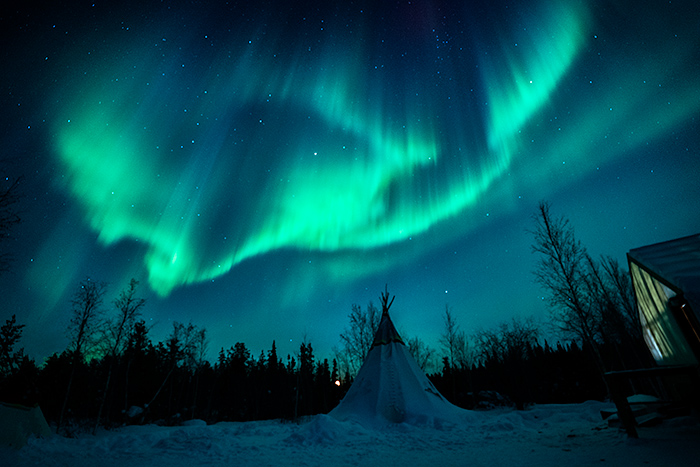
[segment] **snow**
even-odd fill
[[[54,435],[45,439],[33,438],[20,451],[0,451],[3,466],[87,466],[114,467],[142,465],[180,467],[231,465],[240,466],[346,466],[355,465],[378,466],[409,465],[413,466],[458,465],[481,466],[528,466],[651,465],[696,466],[700,457],[700,424],[696,418],[688,416],[663,421],[660,425],[640,429],[640,439],[629,439],[621,429],[609,427],[599,412],[615,408],[609,403],[590,401],[573,405],[536,405],[524,411],[505,409],[470,412],[461,422],[424,425],[401,423],[384,426],[380,429],[369,428],[352,421],[341,421],[325,414],[311,417],[298,424],[276,420],[239,423],[224,422],[208,426],[200,419],[179,427],[132,426],[69,438]]]
[[[140,407],[136,406],[131,406],[127,412],[126,415],[130,418],[134,418],[142,414],[144,410]]]
[[[208,426],[204,420],[190,420],[177,427],[132,426],[69,438],[55,435],[45,439],[32,438],[22,450],[0,452],[0,459],[14,466],[126,467],[139,465],[177,467],[214,466],[412,466],[557,466],[644,465],[684,467],[700,465],[700,420],[689,416],[666,420],[655,426],[639,428],[640,439],[630,439],[622,429],[610,426],[600,413],[614,411],[614,404],[594,401],[578,404],[533,406],[523,411],[503,407],[486,411],[468,411],[452,405],[440,395],[409,354],[389,318],[383,314],[375,342],[354,382],[342,402],[330,414],[308,417],[298,424],[278,420],[247,422],[223,422]],[[647,396],[635,396],[630,402],[654,402]]]

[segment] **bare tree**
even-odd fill
[[[102,306],[104,295],[106,291],[106,284],[102,282],[95,282],[87,278],[80,285],[72,300],[72,316],[68,330],[72,340],[67,351],[71,361],[71,371],[57,426],[57,433],[61,428],[73,381],[77,367],[85,361],[85,355],[92,351],[102,324],[102,317],[103,313]]]
[[[600,316],[595,307],[591,305],[589,292],[591,283],[588,274],[587,253],[585,248],[575,237],[573,228],[565,217],[556,218],[551,215],[549,203],[540,202],[535,221],[533,252],[540,254],[540,259],[534,272],[536,280],[548,294],[548,300],[551,307],[551,322],[560,333],[580,340],[592,349],[595,362],[602,374],[604,370],[604,364],[599,349],[600,329]]]
[[[11,183],[9,177],[5,177],[0,188],[0,242],[7,239],[10,235],[12,228],[16,225],[20,223],[21,219],[16,209],[16,204],[20,201],[19,187],[22,179],[21,177],[14,179]],[[0,273],[7,272],[12,258],[11,254],[0,250]]]
[[[162,391],[166,385],[174,371],[181,365],[187,365],[189,369],[195,360],[195,356],[197,352],[197,327],[191,323],[186,326],[178,322],[173,322],[173,330],[166,340],[165,345],[167,354],[166,358],[168,362],[168,371],[161,384],[150,400],[145,406],[141,416],[143,420],[153,403]]]
[[[0,329],[0,380],[13,374],[19,367],[25,356],[23,348],[15,351],[15,346],[21,338],[25,325],[21,324],[16,324],[16,316],[12,315]]]
[[[618,310],[613,293],[606,280],[604,274],[599,265],[589,254],[585,254],[585,259],[587,267],[587,275],[585,278],[585,282],[589,304],[594,313],[599,326],[598,333],[603,343],[615,344],[620,342],[621,338],[620,331],[624,332],[624,327],[622,314]]]
[[[635,305],[634,293],[629,272],[621,268],[617,260],[609,256],[604,256],[601,260],[601,264],[611,288],[614,302],[622,316],[628,335],[637,340],[643,340],[642,329],[640,318]]]
[[[141,310],[146,303],[145,299],[136,297],[136,290],[140,282],[132,277],[126,289],[122,290],[118,298],[114,300],[114,305],[116,310],[116,314],[107,327],[108,354],[112,356],[120,356],[124,351],[127,345],[128,338],[132,331],[135,321],[141,314]]]
[[[197,407],[197,400],[198,394],[200,373],[206,364],[206,354],[208,350],[208,340],[206,336],[206,329],[195,330],[195,332],[192,353],[192,361],[195,380],[195,385],[193,399],[193,403],[191,415],[191,418],[195,419],[195,414]]]
[[[145,304],[145,299],[135,297],[138,281],[132,278],[129,283],[126,289],[121,292],[119,296],[114,302],[115,307],[117,311],[116,315],[105,327],[105,338],[103,342],[106,346],[106,357],[109,359],[107,375],[104,387],[93,433],[97,430],[109,389],[113,368],[117,361],[123,354],[136,319],[140,314],[140,310]]]
[[[496,328],[492,330],[481,330],[476,333],[475,338],[478,355],[482,362],[490,361],[494,361],[502,363],[509,362],[519,362],[528,358],[528,352],[537,344],[539,337],[539,329],[532,318],[520,319],[514,317],[510,323],[506,322],[502,323]]]
[[[644,340],[640,317],[635,305],[635,300],[630,275],[628,271],[622,269],[615,258],[603,256],[600,261],[600,275],[605,288],[606,306],[601,310],[604,334],[614,349],[621,369],[632,367],[643,367],[652,365],[653,360]],[[630,380],[630,385],[636,390],[637,381]],[[655,380],[649,379],[648,384],[655,385]]]
[[[445,327],[439,341],[446,355],[443,359],[444,366],[443,373],[448,377],[450,384],[450,389],[452,400],[455,400],[457,395],[457,373],[466,370],[465,374],[469,387],[473,385],[470,368],[472,363],[472,354],[469,343],[469,339],[465,333],[461,330],[448,305],[446,304],[443,318]]]
[[[529,357],[532,349],[537,343],[539,336],[539,330],[532,318],[524,319],[513,318],[510,323],[506,322],[501,324],[494,330],[484,330],[477,332],[475,339],[477,348],[481,359],[484,363],[497,363],[506,385],[507,391],[515,403],[518,410],[523,410],[528,398],[525,382],[528,376],[523,368],[526,361]]]
[[[340,351],[336,350],[336,358],[345,371],[353,376],[357,373],[365,358],[371,348],[375,334],[381,318],[379,311],[370,301],[364,311],[360,305],[353,304],[351,313],[348,317],[350,321],[350,326],[341,333],[340,338],[342,346]]]
[[[632,318],[629,303],[625,304],[627,300],[627,286],[622,281],[616,284],[617,293],[610,293],[612,289],[606,286],[598,267],[594,261],[589,257],[581,243],[575,239],[573,229],[566,218],[553,218],[548,203],[542,202],[539,206],[539,212],[535,217],[536,227],[534,231],[535,240],[532,249],[541,255],[535,274],[537,280],[549,295],[549,301],[553,308],[552,320],[561,332],[577,338],[592,351],[594,362],[609,393],[618,408],[619,414],[631,436],[636,437],[633,416],[626,400],[619,389],[615,389],[616,383],[606,377],[606,365],[602,357],[598,341],[610,339],[611,323],[624,315],[617,309],[615,296],[621,299],[621,305],[625,310],[626,316]],[[622,280],[619,271],[611,261],[604,261],[603,269],[608,272],[608,279],[614,282]]]
[[[612,348],[622,369],[626,368],[626,364],[622,350],[622,346],[631,347],[632,352],[636,355],[634,341],[642,342],[641,333],[641,324],[632,304],[631,289],[631,281],[628,275],[623,276],[618,264],[614,259],[603,257],[601,265],[595,261],[587,254],[588,274],[587,287],[589,291],[589,298],[591,305],[597,311],[600,328],[599,332],[603,342]]]
[[[455,369],[466,369],[470,367],[472,362],[471,351],[468,338],[465,332],[461,330],[448,305],[446,305],[445,312],[443,316],[445,328],[440,338],[440,342],[447,356],[450,368]]]
[[[78,359],[84,359],[85,355],[91,352],[98,341],[99,332],[103,323],[103,317],[104,311],[102,307],[103,302],[106,291],[106,284],[103,282],[95,282],[88,278],[81,282],[78,290],[75,294],[72,300],[72,316],[69,327],[69,332],[71,339],[69,350],[74,357]]]
[[[425,373],[429,373],[435,369],[435,365],[434,361],[435,357],[435,350],[426,344],[418,337],[413,337],[406,340],[406,345],[410,353],[416,361],[419,366]]]

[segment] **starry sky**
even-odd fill
[[[468,334],[520,315],[547,321],[547,307],[532,274],[537,257],[531,253],[533,218],[540,200],[550,201],[554,214],[567,216],[592,255],[610,255],[624,262],[628,249],[700,232],[700,8],[696,1],[418,1],[375,2],[56,2],[49,6],[25,2],[2,6],[1,134],[3,184],[22,175],[21,225],[0,246],[15,256],[9,271],[0,276],[3,322],[13,314],[26,326],[22,345],[38,360],[65,348],[71,298],[85,277],[108,283],[107,306],[132,277],[139,280],[152,340],[163,340],[176,320],[207,328],[211,356],[241,340],[257,355],[275,340],[282,355],[296,352],[304,338],[312,343],[319,358],[330,356],[353,304],[376,303],[385,286],[396,296],[391,315],[403,337],[418,336],[437,349],[446,304]]]

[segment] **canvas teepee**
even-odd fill
[[[32,407],[27,407],[16,404],[9,404],[0,402],[0,447],[8,447],[18,449],[24,446],[30,436],[36,436],[47,437],[51,435],[50,429],[45,419],[41,410],[38,406]]]
[[[408,350],[387,313],[394,299],[389,300],[389,293],[381,293],[382,317],[374,338],[373,345],[346,396],[329,415],[341,421],[353,420],[367,426],[379,426],[395,423],[427,424],[432,425],[444,422],[457,422],[466,416],[467,411],[453,405],[442,396],[422,371]]]

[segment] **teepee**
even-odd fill
[[[45,419],[41,410],[38,406],[32,407],[27,407],[16,404],[11,404],[0,402],[0,447],[7,447],[19,449],[26,445],[27,441],[30,436],[34,436],[47,437],[51,435],[51,431]]]
[[[457,422],[466,416],[467,411],[453,405],[444,398],[425,375],[409,352],[391,320],[388,311],[395,297],[389,301],[389,295],[386,291],[381,294],[382,316],[370,351],[346,395],[336,408],[328,414],[341,421],[352,420],[367,426],[380,426],[392,423],[405,423],[425,425],[433,425],[445,422]]]

